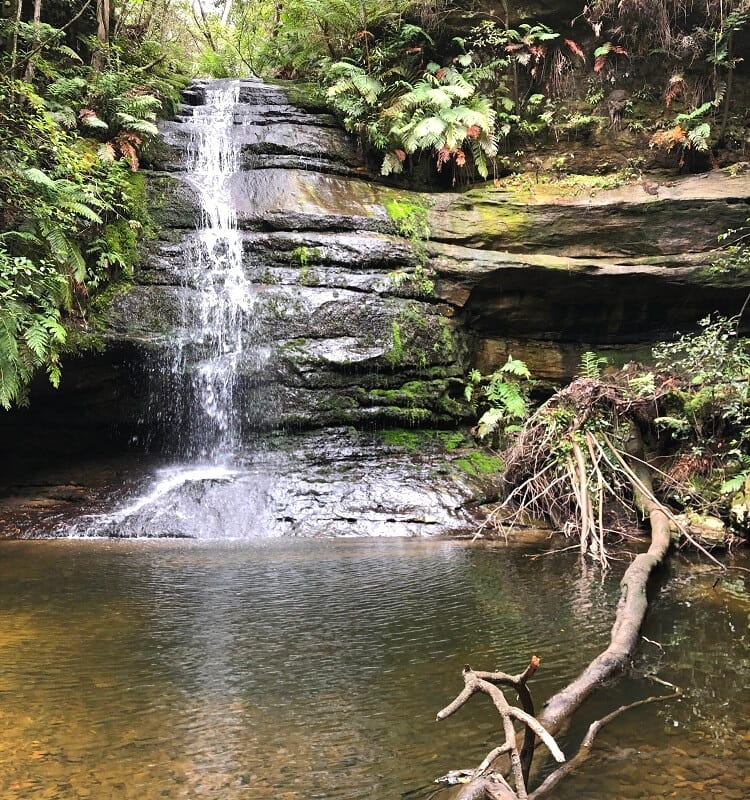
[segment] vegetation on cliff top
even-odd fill
[[[202,66],[219,77],[248,69],[260,74],[311,82],[352,132],[356,132],[380,160],[383,175],[412,169],[422,153],[432,154],[433,168],[456,177],[515,168],[532,142],[568,142],[617,133],[637,141],[643,161],[660,157],[691,169],[704,169],[723,151],[742,150],[746,143],[743,92],[735,76],[744,68],[744,51],[739,45],[750,16],[745,0],[707,0],[686,7],[676,0],[647,3],[640,0],[581,2],[579,13],[570,19],[552,7],[543,20],[524,17],[524,3],[455,3],[448,0],[335,0],[293,0],[285,4],[225,0],[203,15],[200,30],[205,46]]]

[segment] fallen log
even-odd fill
[[[635,427],[623,453],[617,452],[610,441],[606,443],[622,462],[621,466],[631,483],[635,507],[650,521],[651,541],[647,551],[637,555],[625,572],[620,583],[620,596],[608,646],[583,671],[576,679],[550,698],[532,727],[528,719],[515,715],[525,723],[527,731],[539,735],[538,725],[544,732],[546,746],[554,753],[549,741],[597,688],[627,667],[639,640],[639,632],[647,611],[647,583],[654,570],[664,560],[671,543],[670,528],[673,516],[655,497],[649,468],[644,458],[642,441]],[[456,800],[479,800],[483,798],[509,800],[538,800],[563,778],[589,757],[594,738],[603,725],[626,710],[646,702],[640,702],[621,708],[592,724],[577,753],[570,761],[547,779],[557,775],[553,783],[546,782],[534,792],[528,793],[527,785],[533,750],[532,746],[528,762],[521,767],[520,754],[515,749],[515,732],[509,732],[508,725],[512,716],[502,705],[495,704],[502,716],[506,737],[505,745],[491,752],[456,796]],[[476,672],[467,667],[464,671],[465,690],[447,707],[438,714],[438,720],[446,718],[461,706],[476,691],[491,692],[484,686],[494,676],[497,680],[518,689],[520,683],[527,692],[526,682],[505,674]],[[506,753],[510,755],[511,771],[514,777],[514,790],[506,783],[497,783],[497,772],[487,776],[487,771],[499,757]],[[651,698],[648,702],[668,698]]]
[[[513,676],[500,672],[479,672],[466,665],[463,671],[464,689],[450,704],[438,712],[436,719],[440,721],[452,715],[468,701],[475,693],[480,692],[489,696],[502,719],[506,742],[491,751],[476,770],[477,777],[483,777],[495,760],[505,753],[509,755],[515,788],[515,796],[520,800],[527,799],[526,783],[533,756],[534,737],[538,736],[559,763],[566,759],[554,739],[536,719],[533,715],[533,705],[526,683],[538,667],[539,659],[533,656],[529,666],[521,675]],[[531,712],[510,705],[497,684],[505,684],[513,687],[525,705],[531,708]],[[524,750],[519,753],[513,719],[523,723],[526,727]]]

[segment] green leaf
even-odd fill
[[[21,171],[24,176],[30,181],[35,184],[53,190],[57,190],[56,182],[40,169],[32,167]]]
[[[84,127],[106,130],[109,128],[108,124],[95,115],[91,114],[92,115],[85,115],[79,116],[81,123]]]
[[[720,488],[720,493],[725,494],[734,494],[744,489],[745,483],[750,477],[750,473],[743,472],[723,482]]]
[[[501,368],[500,372],[511,374],[516,376],[531,379],[531,374],[526,365],[522,360],[514,359],[509,354],[507,361]]]
[[[492,408],[483,414],[478,423],[477,429],[477,433],[480,438],[485,438],[493,433],[497,428],[498,424],[503,418],[503,410],[496,408]]]

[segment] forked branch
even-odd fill
[[[554,739],[533,715],[533,706],[526,683],[538,668],[539,660],[535,655],[526,670],[515,677],[501,672],[485,672],[475,671],[467,664],[463,670],[464,688],[454,700],[437,714],[437,722],[446,719],[464,705],[475,693],[480,692],[489,696],[501,717],[505,736],[505,743],[490,752],[473,774],[474,781],[482,776],[500,755],[509,754],[517,800],[524,800],[528,797],[526,786],[533,750],[534,737],[538,736],[559,763],[565,762],[565,757]],[[516,689],[523,705],[532,712],[510,705],[497,684],[508,685]],[[523,750],[519,753],[514,726],[514,719],[524,723],[527,731]]]

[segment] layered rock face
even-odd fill
[[[681,178],[651,179],[611,190],[519,179],[452,193],[417,194],[377,183],[367,172],[356,142],[342,132],[330,116],[293,107],[281,88],[243,80],[232,132],[241,168],[227,184],[241,233],[245,271],[254,284],[254,312],[261,321],[257,344],[266,354],[237,365],[246,394],[258,400],[247,404],[247,427],[315,427],[336,424],[442,425],[472,416],[463,401],[461,377],[474,365],[488,373],[511,354],[526,361],[535,376],[559,380],[574,374],[582,351],[593,348],[617,359],[648,355],[651,342],[690,329],[708,312],[738,313],[747,290],[748,278],[712,270],[717,234],[743,224],[750,214],[750,174],[737,169]],[[45,403],[45,388],[33,398],[31,416],[43,409],[72,430],[117,425],[122,439],[158,430],[160,378],[172,368],[170,350],[195,292],[184,277],[201,212],[196,194],[183,172],[194,108],[204,101],[205,86],[197,83],[188,93],[180,117],[162,126],[165,154],[148,177],[153,215],[162,233],[150,243],[132,289],[116,301],[105,337],[106,351],[68,362],[62,388]],[[421,257],[398,231],[387,210],[395,203],[428,207],[431,237]]]
[[[459,379],[467,367],[468,345],[451,305],[442,302],[419,276],[418,259],[408,241],[398,236],[386,210],[387,203],[401,196],[355,176],[365,172],[355,142],[335,127],[331,118],[290,107],[280,89],[255,82],[242,82],[231,135],[242,167],[226,183],[241,235],[244,271],[253,284],[252,315],[258,320],[249,357],[237,364],[242,395],[255,398],[246,404],[246,423],[250,427],[380,423],[435,424],[450,423],[467,415]],[[115,304],[107,337],[112,345],[137,347],[153,353],[169,350],[171,340],[187,335],[180,328],[190,321],[193,287],[185,282],[186,264],[201,211],[189,182],[180,172],[184,154],[191,145],[191,106],[186,104],[179,119],[161,126],[167,153],[162,170],[149,176],[153,213],[162,230],[161,239],[152,243],[133,289]],[[200,83],[186,97],[197,104],[204,98]]]
[[[575,375],[581,352],[590,349],[604,352],[614,362],[649,357],[651,343],[695,328],[698,319],[714,311],[730,316],[738,313],[750,286],[750,276],[715,269],[717,237],[728,229],[742,226],[750,216],[750,172],[731,168],[697,176],[654,178],[607,190],[569,183],[538,184],[532,179],[496,187],[479,187],[457,195],[434,195],[430,219],[433,229],[432,264],[438,275],[437,293],[464,312],[465,327],[473,335],[473,358],[478,367],[487,372],[506,359],[508,353],[525,360],[536,376],[559,380]]]

